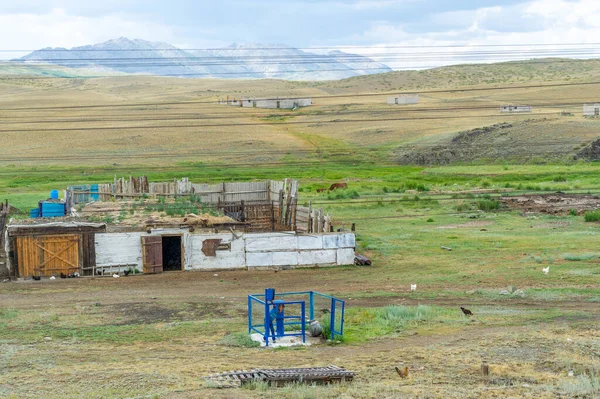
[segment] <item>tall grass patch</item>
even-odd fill
[[[486,211],[491,211],[500,209],[501,205],[501,202],[497,200],[486,199],[482,199],[478,201],[477,202],[477,206],[479,210]]]
[[[426,325],[451,324],[463,323],[467,321],[462,316],[462,314],[454,309],[448,309],[436,306],[422,305],[416,306],[389,306],[381,308],[351,308],[346,311],[345,326],[345,340],[348,342],[362,342],[379,337],[393,334]]]
[[[600,210],[594,210],[596,211],[591,211],[587,212],[584,214],[584,218],[585,222],[595,222],[600,221]]]

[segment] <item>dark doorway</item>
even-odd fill
[[[162,239],[163,267],[163,271],[182,271],[182,240],[181,236],[163,236]]]

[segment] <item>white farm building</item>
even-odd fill
[[[597,104],[585,104],[583,107],[583,112],[584,116],[600,116],[600,103],[595,103]]]
[[[309,98],[276,99],[246,99],[248,98],[240,99],[229,99],[219,101],[220,104],[224,104],[234,106],[248,108],[280,109],[293,109],[310,106],[312,105],[312,100]]]
[[[392,96],[387,98],[387,104],[392,105],[400,105],[417,104],[419,100],[419,95],[417,94],[402,94],[404,95],[400,95]]]
[[[503,105],[500,112],[511,113],[532,112],[532,106],[526,105]]]

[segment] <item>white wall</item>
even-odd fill
[[[245,240],[241,237],[236,239],[230,232],[229,234],[199,235],[189,234],[191,242],[189,248],[186,252],[190,254],[190,260],[185,266],[185,270],[207,270],[228,269],[245,268]],[[223,244],[231,243],[231,250],[217,250],[214,257],[205,255],[202,251],[203,242],[208,239],[221,239]]]
[[[414,95],[401,95],[397,96],[387,97],[387,104],[393,105],[397,104],[400,105],[413,104],[417,104],[419,98],[418,94]]]
[[[299,107],[312,106],[312,99],[297,99],[265,100],[260,100],[244,99],[241,106],[250,108],[254,107],[254,103],[256,103],[256,108],[277,109],[277,102],[279,101],[280,105],[279,109],[293,109],[296,103]]]
[[[504,106],[501,108],[501,112],[532,112],[532,106],[514,106],[510,105],[512,106]]]
[[[596,115],[595,111],[596,109],[600,109],[600,103],[598,104],[591,104],[589,105],[587,104],[583,106],[583,110],[584,116],[594,116]]]
[[[248,268],[299,267],[345,265],[354,264],[354,257],[355,237],[353,233],[342,233],[299,235],[283,233],[266,233],[262,234],[246,235],[246,264]]]
[[[143,269],[141,237],[151,235],[181,234],[184,248],[184,270],[212,270],[249,268],[300,267],[350,265],[354,263],[355,237],[353,233],[340,233],[301,235],[293,233],[260,233],[238,234],[237,238],[232,234],[191,234],[188,230],[172,229],[158,229],[149,234],[145,232],[121,233],[99,233],[95,235],[97,266],[109,266],[134,264],[139,270]],[[223,244],[231,243],[231,250],[216,250],[216,256],[206,256],[202,251],[203,242],[208,239],[221,239]]]
[[[142,269],[142,252],[141,237],[149,235],[141,232],[133,232],[129,233],[95,233],[96,266],[107,266],[133,264],[137,265],[136,268],[141,271]]]

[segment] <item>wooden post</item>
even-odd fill
[[[279,200],[278,219],[278,224],[283,224],[283,217],[284,197],[284,191],[282,190],[280,190],[279,195]]]
[[[292,204],[291,221],[291,226],[293,231],[297,231],[297,221],[296,223],[297,215],[297,198],[294,198],[294,200]]]
[[[275,209],[274,204],[271,200],[271,231],[274,232],[275,230]]]
[[[245,220],[245,211],[244,200],[241,200],[241,221],[244,222]]]
[[[354,232],[356,231],[356,224],[354,223],[352,223],[351,227],[351,231]]]
[[[309,202],[308,220],[307,233],[312,233],[312,201]]]

